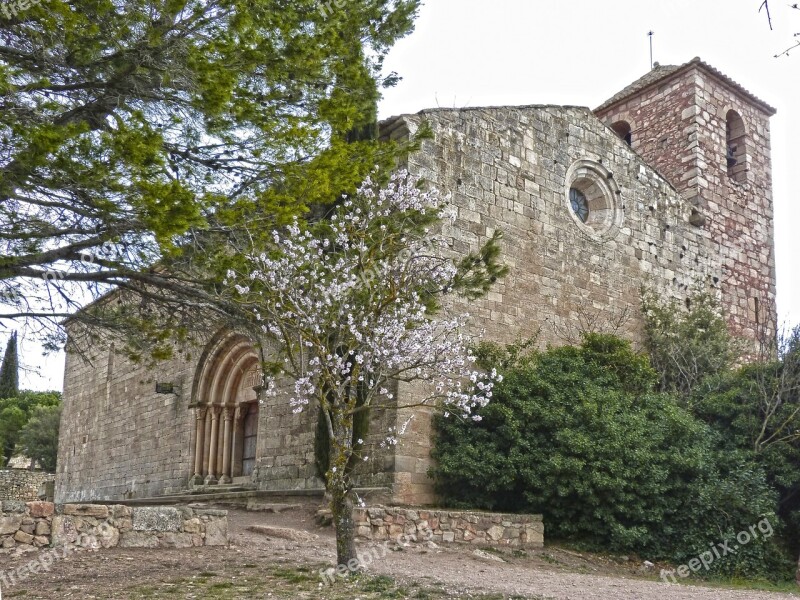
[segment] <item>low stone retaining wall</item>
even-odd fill
[[[415,542],[432,541],[438,544],[457,543],[490,546],[510,546],[522,548],[536,548],[544,546],[544,528],[541,515],[526,515],[463,511],[416,509],[393,507],[356,508],[354,515],[358,538],[372,540],[401,540]]]
[[[45,482],[53,480],[56,475],[40,471],[32,471],[21,469],[4,469],[0,471],[0,501],[5,500],[17,500],[25,502],[37,500],[40,487]]]
[[[223,546],[228,544],[227,511],[181,507],[139,507],[75,504],[56,505],[48,502],[1,501],[0,506],[0,553],[22,553],[46,547],[96,549],[115,547],[142,548],[209,546]]]

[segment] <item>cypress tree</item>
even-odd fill
[[[19,391],[18,368],[19,367],[17,345],[17,335],[15,331],[9,339],[7,345],[0,370],[0,399],[5,398],[12,398],[18,396]]]

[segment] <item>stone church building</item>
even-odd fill
[[[476,249],[497,229],[504,231],[503,259],[512,270],[486,297],[469,305],[474,327],[490,339],[504,344],[536,333],[543,344],[575,340],[583,327],[610,328],[633,340],[641,339],[640,290],[643,286],[684,303],[698,289],[711,290],[720,296],[731,331],[753,339],[759,329],[775,330],[775,273],[769,119],[775,110],[727,76],[697,58],[678,66],[657,66],[597,108],[540,105],[428,110],[383,121],[381,135],[402,139],[427,122],[435,135],[406,163],[409,170],[451,195],[458,208],[458,219],[447,231],[456,254]],[[285,398],[259,398],[259,356],[245,334],[222,329],[209,334],[205,348],[186,351],[150,370],[131,363],[108,348],[92,348],[88,361],[68,353],[56,487],[57,502],[162,497],[192,490],[255,490],[264,494],[320,494],[323,486],[314,468],[314,410],[293,415]],[[417,414],[396,447],[379,444],[388,427],[405,422],[408,415],[388,411],[373,416],[370,460],[363,464],[357,480],[367,494],[388,503],[425,505],[434,501],[428,470],[431,432],[429,414]],[[400,398],[414,390],[400,388]]]

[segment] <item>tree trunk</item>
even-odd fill
[[[796,571],[796,583],[799,587],[800,585],[800,558],[798,561],[798,565]]]
[[[328,491],[331,495],[331,510],[336,533],[337,561],[339,568],[343,565],[347,567],[350,574],[358,568],[358,563],[355,542],[355,526],[353,514],[353,498],[350,479],[347,466],[352,454],[353,416],[340,409],[332,415],[329,432],[331,436],[330,445],[330,468],[328,474]]]
[[[330,490],[331,496],[331,508],[336,535],[337,565],[344,565],[353,572],[358,567],[358,563],[355,542],[355,524],[353,514],[354,507],[351,493],[347,488],[344,476],[337,477],[335,473],[331,479],[340,481],[332,481]]]

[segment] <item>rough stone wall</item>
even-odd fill
[[[223,546],[228,544],[227,511],[181,507],[137,507],[78,504],[57,505],[49,502],[35,502],[3,501],[0,505],[0,554],[14,553],[19,554],[46,547],[56,547],[64,550],[81,549],[95,550],[114,547],[142,548],[208,546]]]
[[[623,119],[632,125],[632,147],[661,172],[707,219],[704,228],[710,235],[710,251],[717,255],[722,267],[720,281],[711,283],[721,290],[721,298],[733,334],[754,338],[759,330],[774,332],[776,325],[774,240],[770,145],[769,111],[693,60],[694,66],[600,111],[597,116],[610,125]],[[747,147],[741,182],[728,175],[726,117],[729,110],[735,110],[744,121]]]
[[[453,310],[470,313],[473,332],[485,332],[485,338],[504,344],[536,335],[541,344],[579,341],[582,328],[613,331],[635,341],[641,339],[640,286],[647,285],[663,296],[683,301],[695,286],[719,280],[721,270],[718,249],[710,243],[711,233],[688,222],[693,208],[673,187],[586,108],[536,106],[520,107],[426,111],[385,124],[385,134],[394,136],[416,131],[423,120],[431,126],[435,138],[424,142],[421,151],[408,157],[408,169],[451,196],[459,214],[454,225],[445,227],[455,255],[475,251],[497,230],[503,230],[502,259],[512,269],[509,275],[496,283],[487,297],[471,303],[457,301]],[[570,174],[581,161],[596,165],[615,186],[620,222],[606,233],[596,236],[577,225],[569,204]],[[430,420],[424,412],[416,412],[396,451],[395,502],[424,504],[433,499],[431,483],[426,474],[430,465]],[[422,391],[409,385],[401,390],[401,398],[415,398]],[[398,414],[397,425],[402,425],[411,414]]]
[[[56,481],[56,502],[75,502],[150,497],[174,490],[184,489],[191,474],[194,428],[194,411],[188,407],[198,351],[185,348],[172,359],[151,367],[131,362],[108,347],[99,344],[88,350],[87,360],[75,354],[67,353]],[[176,393],[156,394],[156,382],[172,382]]]
[[[431,541],[437,544],[461,543],[485,546],[507,546],[529,548],[542,547],[544,542],[544,528],[541,515],[527,515],[419,509],[377,506],[355,509],[356,536],[365,540],[381,541],[398,539],[413,542],[424,542]]]
[[[293,413],[288,398],[288,391],[272,397],[262,397],[259,415],[259,432],[256,468],[253,479],[261,489],[270,490],[316,489],[323,487],[322,481],[317,477],[314,460],[314,435],[316,420],[316,411],[306,410],[300,413]],[[289,390],[287,385],[280,388]]]
[[[486,298],[473,303],[462,302],[454,308],[470,313],[476,331],[485,331],[488,339],[508,343],[520,337],[538,334],[541,342],[563,343],[577,340],[581,321],[592,317],[600,329],[616,329],[635,340],[641,336],[642,321],[639,314],[640,286],[646,283],[673,298],[684,299],[692,283],[712,281],[719,273],[719,259],[708,250],[709,233],[688,223],[692,207],[659,175],[587,109],[545,106],[486,109],[425,111],[412,119],[429,121],[435,133],[435,139],[424,143],[422,151],[409,158],[410,170],[451,195],[459,214],[455,224],[447,228],[456,255],[477,250],[495,230],[503,230],[502,257],[512,272],[496,284]],[[619,190],[616,201],[622,214],[620,226],[605,236],[593,236],[576,226],[567,198],[569,190],[568,169],[579,160],[602,165]]]
[[[283,384],[275,397],[264,397],[260,412],[257,469],[253,478],[259,489],[278,491],[306,489],[322,489],[325,485],[316,472],[314,446],[316,424],[318,416],[318,407],[309,407],[301,413],[293,413],[289,400],[289,384]],[[386,447],[385,439],[394,421],[394,416],[391,411],[375,410],[370,413],[369,433],[366,437],[362,455],[367,459],[358,463],[354,472],[354,480],[360,488],[388,488],[391,483],[391,473],[394,463],[393,452]]]
[[[631,147],[679,190],[686,187],[686,182],[696,175],[697,162],[696,147],[696,132],[692,126],[688,110],[696,105],[696,93],[693,77],[688,72],[655,83],[640,95],[598,112],[597,116],[609,126],[619,121],[626,121],[631,127]]]
[[[0,470],[0,500],[16,500],[25,502],[37,500],[40,486],[46,482],[53,480],[54,474],[38,471],[33,471],[18,469],[8,469],[6,470]]]
[[[67,355],[55,498],[57,502],[108,501],[155,496],[187,489],[194,470],[196,420],[194,404],[201,400],[195,397],[195,383],[205,357],[204,346],[175,349],[174,358],[151,367],[132,362],[109,347],[98,344],[88,351],[88,360],[73,354]],[[284,491],[318,489],[325,486],[316,474],[314,454],[315,409],[293,414],[288,400],[291,387],[287,382],[276,397],[261,395],[255,471],[244,483],[254,483],[259,489]],[[394,416],[375,410],[364,454],[370,458],[358,465],[356,479],[359,485],[389,487],[393,462],[391,449],[380,447]],[[155,392],[156,381],[174,384],[174,393],[160,394]]]
[[[435,504],[437,500],[428,471],[432,465],[430,454],[434,432],[433,427],[433,409],[428,407],[415,407],[396,410],[394,428],[403,435],[397,436],[398,442],[394,449],[393,467],[391,471],[392,481],[392,494],[390,504],[423,506]],[[401,402],[411,398],[421,398],[429,392],[421,382],[401,383],[397,396]]]

